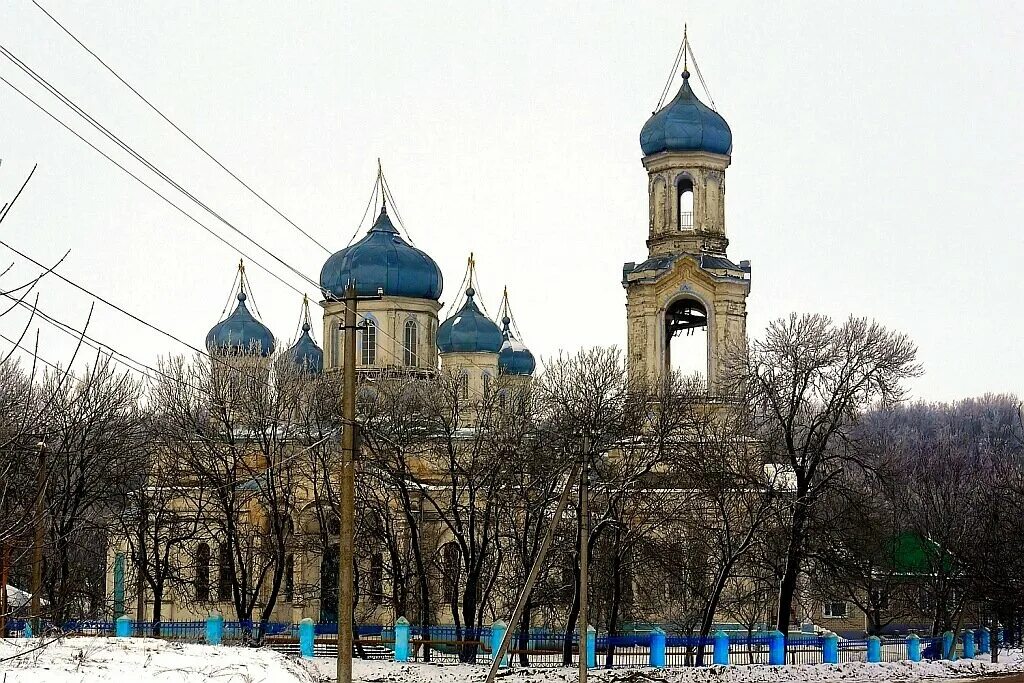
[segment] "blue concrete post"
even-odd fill
[[[313,620],[308,617],[302,619],[299,624],[299,637],[300,653],[303,658],[313,658],[315,651],[314,645],[315,637],[315,626]]]
[[[394,661],[399,662],[408,662],[410,654],[410,625],[407,619],[403,616],[396,621],[394,630],[395,636]]]
[[[867,662],[872,663],[878,663],[881,661],[880,644],[880,639],[876,636],[870,636],[867,640]]]
[[[501,642],[507,630],[507,626],[504,621],[498,620],[491,625],[491,641],[490,643],[492,660],[500,648]],[[500,666],[505,667],[509,666],[509,655],[507,651],[502,659]]]
[[[596,630],[592,625],[588,625],[587,630],[586,655],[587,659],[587,668],[596,668]]]
[[[219,645],[222,641],[224,629],[224,617],[220,614],[211,612],[208,616],[206,622],[206,642],[211,645]]]
[[[31,620],[25,620],[24,625],[22,632],[22,637],[27,638],[32,638],[33,634],[31,624]]]
[[[963,657],[966,659],[973,659],[976,654],[974,631],[970,629],[965,629],[963,636]]]
[[[115,620],[115,636],[119,638],[126,638],[131,636],[131,619],[126,615],[122,615]]]
[[[907,638],[907,657],[910,661],[917,662],[921,661],[920,637],[915,634],[910,634]]]
[[[826,632],[823,637],[822,653],[823,655],[823,662],[827,664],[838,664],[838,635],[832,632]]]
[[[979,643],[978,654],[986,654],[990,653],[990,632],[987,627],[983,627],[978,630]]]
[[[729,639],[727,634],[720,629],[714,633],[713,640],[713,664],[718,665],[729,665]]]
[[[952,631],[945,631],[942,636],[942,659],[952,660],[956,660],[955,651],[955,645]]]
[[[769,634],[769,665],[785,665],[785,635],[776,629]]]
[[[649,663],[651,667],[662,668],[666,667],[666,634],[661,628],[655,627],[650,636],[650,654]]]

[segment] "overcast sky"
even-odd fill
[[[792,311],[871,316],[915,339],[927,373],[911,385],[915,397],[938,399],[1024,389],[1024,236],[1024,63],[1024,11],[1018,3],[865,3],[581,2],[433,3],[78,2],[39,0],[66,26],[220,160],[332,251],[344,247],[356,229],[373,185],[379,156],[411,237],[439,263],[445,275],[444,302],[455,299],[469,251],[475,251],[484,303],[494,312],[505,283],[526,344],[542,357],[588,345],[626,343],[621,264],[646,258],[647,200],[638,136],[667,78],[685,21],[708,87],[735,137],[725,199],[730,258],[753,261],[748,332],[757,337],[769,321]],[[197,346],[222,313],[239,255],[158,199],[0,82],[0,205],[11,197],[33,164],[40,168],[0,230],[0,239],[49,263],[71,250],[58,271]],[[243,231],[316,281],[327,254],[237,185],[95,62],[28,0],[0,5],[0,43]],[[188,350],[100,305],[89,329],[96,338],[144,361]],[[265,322],[283,342],[295,336],[301,296],[251,265],[252,294]],[[84,322],[90,299],[51,277],[39,287],[41,309],[78,327]],[[174,193],[176,203],[312,297],[314,289]],[[0,73],[92,140],[84,124],[2,58]],[[44,324],[40,332],[41,355],[57,362],[71,352],[68,339]],[[0,246],[7,287],[35,272]],[[12,313],[0,319],[0,333],[16,334],[25,318]],[[102,148],[120,161],[128,158],[107,142]]]

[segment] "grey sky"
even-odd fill
[[[40,1],[165,112],[317,239],[336,250],[348,243],[369,197],[379,155],[411,237],[444,269],[446,303],[455,297],[469,251],[476,252],[484,302],[493,314],[505,283],[527,345],[542,356],[583,345],[625,343],[621,263],[646,257],[647,198],[637,134],[657,101],[686,21],[707,84],[734,133],[733,164],[727,174],[726,206],[731,258],[754,263],[748,331],[757,336],[770,319],[795,311],[869,315],[914,337],[927,374],[912,385],[916,396],[940,399],[1024,388],[1022,281],[1024,204],[1022,60],[1024,13],[1012,3],[763,3],[679,2],[505,3],[83,3]],[[0,197],[7,200],[35,161],[40,170],[2,228],[3,238],[38,258],[52,260],[72,249],[60,271],[198,346],[221,313],[239,258],[0,84]],[[252,198],[117,83],[27,0],[0,6],[0,42],[230,220],[316,280],[326,254]],[[145,361],[185,349],[100,306],[89,330],[95,337]],[[282,342],[295,336],[301,297],[250,265],[254,297],[264,320]],[[90,300],[52,278],[44,283],[39,305],[54,315],[81,325]],[[0,71],[82,132],[83,125],[3,59]],[[59,361],[71,348],[59,332],[42,326],[42,355]],[[181,205],[249,253],[257,251],[177,196]],[[0,261],[18,263],[7,284],[33,271],[0,247]],[[267,258],[258,257],[301,290],[312,289]],[[20,325],[13,314],[0,321],[0,331],[10,336]]]

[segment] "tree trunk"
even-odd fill
[[[532,615],[533,603],[532,594],[527,596],[519,626],[518,642],[519,656],[519,661],[521,666],[529,666],[529,645],[530,625],[532,621]]]
[[[792,521],[784,571],[780,585],[778,609],[776,627],[788,639],[788,635],[793,602],[802,559],[805,539],[807,530],[810,502],[805,491],[799,487],[797,492],[793,517]]]
[[[576,625],[580,610],[580,588],[578,564],[577,562],[577,569],[573,576],[575,576],[573,597],[567,617],[563,641],[563,666],[572,666],[573,637],[576,630]],[[580,651],[585,651],[585,644],[581,644],[583,650]]]
[[[713,623],[716,611],[726,584],[731,573],[733,560],[725,563],[719,572],[702,616],[702,621],[699,634],[700,638],[697,649],[696,666],[703,666],[707,640]]]

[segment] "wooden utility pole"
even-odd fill
[[[343,420],[340,507],[339,569],[337,661],[337,683],[352,683],[353,618],[354,509],[355,422],[356,370],[356,338],[357,330],[356,317],[357,295],[355,282],[350,280],[345,291],[343,380],[342,415]]]
[[[31,619],[33,636],[41,636],[41,610],[42,570],[45,514],[45,486],[47,478],[46,461],[46,443],[41,440],[38,444],[39,453],[37,479],[37,495],[35,509],[35,528],[33,554],[33,567],[31,593]]]
[[[589,515],[589,499],[588,445],[584,443],[581,466],[582,470],[580,484],[580,544],[579,548],[580,560],[580,592],[579,631],[579,683],[587,683],[588,675],[587,658],[588,616],[588,584],[589,580],[588,567]]]
[[[137,579],[137,598],[135,636],[140,637],[146,635],[144,627],[145,617],[145,598],[146,594],[145,583],[145,562],[149,561],[145,545],[146,539],[145,535],[147,519],[145,500],[145,486],[143,482],[139,490],[139,520],[137,534],[136,568]]]

